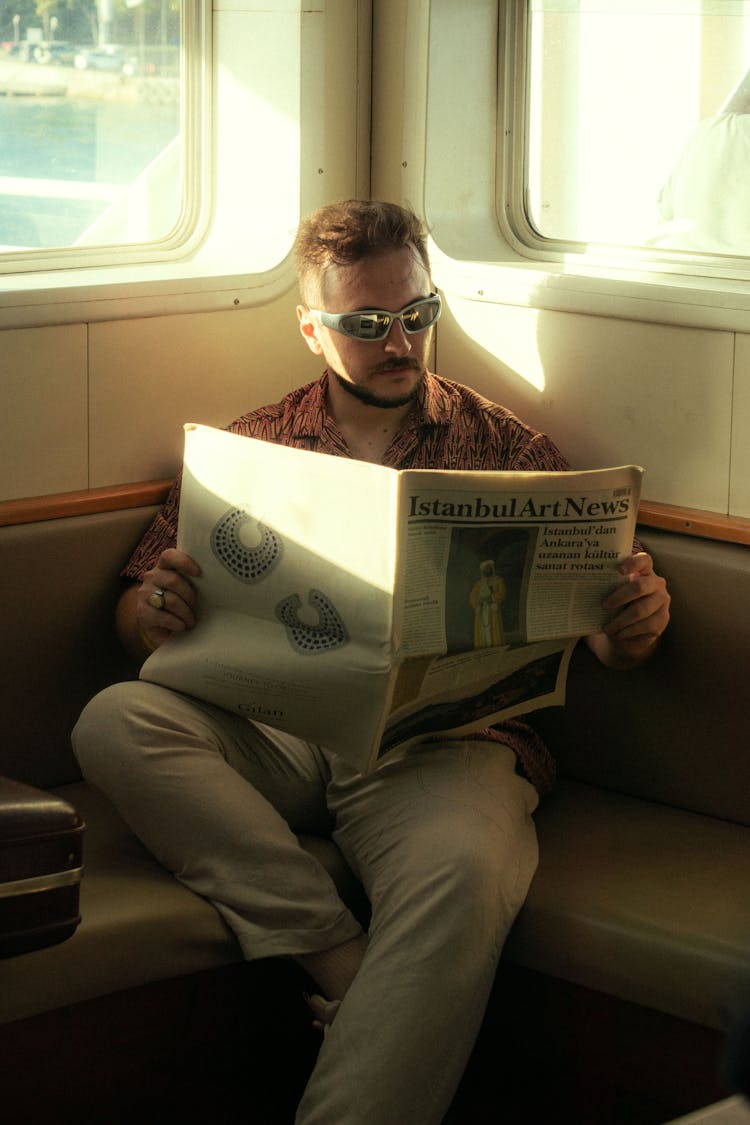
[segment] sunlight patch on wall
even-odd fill
[[[231,261],[240,247],[244,248],[243,265],[248,273],[262,273],[275,267],[288,254],[299,217],[300,174],[299,169],[300,135],[299,75],[300,55],[298,11],[292,10],[278,13],[249,13],[222,12],[215,31],[219,60],[216,97],[219,108],[216,127],[217,167],[222,170],[217,180],[213,235],[213,252]],[[280,72],[286,74],[283,84],[277,80]]]
[[[458,326],[474,343],[514,372],[528,384],[541,393],[545,390],[545,372],[538,346],[538,328],[539,310],[513,308],[506,306],[444,294],[444,299],[453,318]]]

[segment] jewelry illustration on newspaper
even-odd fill
[[[283,549],[282,539],[275,531],[260,522],[254,521],[243,509],[231,508],[221,517],[211,532],[210,543],[214,556],[239,581],[250,584],[258,583],[268,576],[281,560]],[[285,625],[289,642],[298,653],[308,655],[337,649],[349,641],[349,634],[340,615],[329,598],[319,590],[310,589],[307,600],[318,616],[318,623],[307,623],[298,616],[303,602],[297,593],[289,595],[278,604],[275,611],[278,620]],[[253,546],[247,546],[241,536],[249,524],[254,524],[260,540]]]
[[[283,550],[282,541],[276,532],[259,522],[255,525],[261,540],[254,546],[249,547],[242,540],[242,532],[250,524],[255,522],[242,509],[232,508],[221,517],[211,532],[210,543],[214,555],[231,574],[240,581],[247,583],[257,583],[273,570],[280,560]]]
[[[300,619],[299,612],[302,606],[302,600],[296,593],[285,598],[276,607],[276,616],[286,626],[288,639],[292,645],[300,654],[311,655],[340,648],[348,642],[349,635],[342,619],[329,598],[319,590],[311,589],[308,595],[308,604],[317,612],[319,619],[318,624],[308,624]]]

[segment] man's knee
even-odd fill
[[[397,860],[377,878],[373,887],[375,915],[387,925],[392,921],[418,929],[421,941],[431,941],[460,948],[468,941],[470,946],[486,944],[491,948],[507,932],[524,901],[536,868],[538,855],[535,828],[530,818],[502,824],[491,822],[476,813],[471,817],[450,817],[447,812],[443,817],[435,819],[429,831],[422,822],[412,837],[399,848]]]
[[[524,823],[510,822],[503,831],[496,825],[479,825],[475,831],[465,829],[462,838],[454,837],[450,849],[443,862],[446,895],[452,899],[459,913],[464,912],[469,916],[476,911],[481,914],[498,910],[501,916],[514,917],[524,899],[537,864],[538,855],[534,825],[530,820]]]
[[[94,781],[108,758],[120,757],[124,751],[137,749],[137,740],[122,734],[139,711],[144,688],[149,686],[138,681],[113,684],[96,695],[84,708],[73,730],[71,738],[74,754],[85,777]]]

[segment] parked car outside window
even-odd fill
[[[87,69],[114,72],[129,76],[134,75],[138,68],[138,60],[136,55],[132,53],[129,48],[111,44],[102,46],[83,49],[75,57],[75,68],[80,69]]]

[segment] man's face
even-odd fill
[[[394,321],[384,340],[357,340],[322,325],[301,305],[298,309],[301,331],[312,351],[324,357],[329,368],[338,376],[342,386],[366,404],[387,408],[401,406],[414,397],[424,375],[433,332],[432,328],[408,335],[399,321]],[[350,266],[331,266],[324,276],[320,307],[330,313],[343,313],[375,308],[396,313],[412,302],[428,296],[432,292],[429,275],[416,250],[407,247],[370,256]]]

